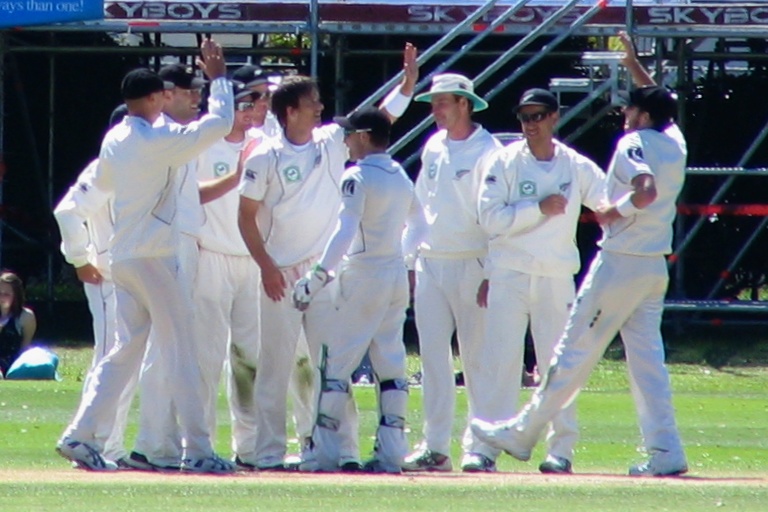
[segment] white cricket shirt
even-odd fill
[[[222,196],[203,205],[204,221],[200,233],[199,242],[201,247],[207,250],[229,255],[242,256],[249,256],[249,252],[243,240],[238,227],[238,213],[240,196],[237,189],[235,187]],[[240,152],[250,140],[247,136],[243,142],[234,143],[221,139],[198,157],[198,180],[205,181],[219,178],[236,170]]]
[[[538,162],[531,153],[526,140],[514,142],[495,153],[485,172],[478,203],[480,222],[489,235],[489,266],[509,269],[534,275],[557,277],[571,276],[578,271],[580,264],[579,254],[575,242],[575,235],[582,204],[593,210],[604,200],[604,187],[605,175],[595,163],[556,140],[554,160],[547,162]],[[565,214],[547,217],[541,212],[538,202],[552,194],[562,194],[568,199]]]
[[[479,224],[477,213],[477,197],[480,185],[483,165],[497,149],[502,147],[501,143],[486,130],[479,125],[466,140],[449,140],[446,130],[440,130],[429,138],[422,152],[421,169],[416,182],[416,194],[423,208],[427,226],[425,238],[419,248],[419,254],[429,257],[484,257],[487,251],[487,235]]]
[[[184,126],[169,124],[154,127],[140,117],[129,115],[107,133],[101,147],[100,164],[111,178],[114,192],[114,231],[111,256],[113,262],[132,258],[173,256],[177,253],[179,230],[177,215],[178,191],[178,168],[197,157],[199,153],[229,133],[234,119],[232,90],[226,79],[220,78],[211,82],[211,94],[208,101],[210,112],[197,121]]]
[[[607,196],[612,204],[632,190],[631,180],[641,174],[650,174],[654,176],[657,193],[656,199],[647,207],[628,217],[619,219],[605,228],[603,239],[599,243],[604,250],[626,254],[651,256],[669,254],[672,249],[673,228],[672,223],[676,214],[676,201],[684,183],[687,154],[687,149],[684,137],[677,125],[673,124],[662,132],[651,129],[644,129],[625,134],[619,141],[610,165],[606,184]]]
[[[276,138],[266,139],[255,148],[245,163],[240,189],[242,196],[261,202],[257,215],[257,223],[268,253],[279,267],[290,267],[322,252],[335,227],[340,201],[339,187],[348,153],[345,145],[343,129],[338,124],[328,124],[313,130],[311,141],[301,146],[292,145],[282,133]]]
[[[402,240],[407,221],[413,210],[419,215],[413,184],[401,166],[386,153],[375,153],[365,157],[344,173],[341,186],[341,208],[339,215],[341,222],[325,249],[320,265],[327,270],[335,268],[343,254],[347,264],[354,265],[359,264],[379,267],[396,265],[404,267]],[[354,229],[343,230],[341,224],[346,215]]]

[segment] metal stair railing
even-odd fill
[[[426,50],[417,57],[417,64],[420,66],[441,50],[462,33],[481,17],[491,10],[499,0],[488,0],[485,4],[480,7],[463,21],[457,25]],[[397,83],[401,81],[405,72],[401,70],[361,103],[355,110],[373,105],[376,101],[380,99],[394,87]],[[518,9],[530,0],[520,0]],[[416,85],[422,84],[423,80]]]
[[[555,12],[533,31],[525,36],[516,44],[504,53],[493,63],[472,80],[476,87],[480,85],[496,71],[519,53],[526,46],[537,37],[546,31],[572,10],[579,0],[571,0]],[[551,42],[547,44],[525,64],[518,69],[484,96],[486,100],[490,100],[512,81],[526,71],[545,55],[587,21],[602,7],[602,3],[598,2],[572,23],[565,32],[563,32]],[[431,114],[389,148],[393,153],[401,149],[432,122]],[[403,162],[404,166],[408,166],[418,157],[419,153],[415,152]]]
[[[620,52],[585,52],[582,57],[582,62],[588,66],[590,71],[589,77],[582,79],[574,79],[586,81],[586,85],[582,87],[575,87],[575,92],[581,92],[587,94],[577,104],[569,108],[561,118],[558,124],[558,130],[582,112],[598,98],[610,89],[610,101],[599,110],[597,114],[591,116],[563,141],[571,142],[584,133],[612,110],[618,99],[620,76],[620,61],[624,54]],[[570,80],[554,78],[550,82],[550,89],[557,92],[559,98],[561,92],[569,92],[569,81],[562,85],[557,81]],[[606,65],[610,68],[605,78],[598,80],[595,75],[595,68]]]

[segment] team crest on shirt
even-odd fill
[[[489,184],[495,184],[497,181],[497,179],[495,175],[489,174],[485,179],[485,184],[491,185]]]
[[[536,183],[529,180],[527,180],[520,183],[519,187],[520,195],[523,196],[534,196],[537,194],[537,190]]]
[[[230,167],[228,163],[224,162],[216,162],[213,167],[214,167],[214,175],[218,177],[222,176],[228,173],[230,169]]]
[[[292,166],[283,170],[283,174],[287,182],[293,183],[301,180],[301,173],[298,167]]]
[[[627,149],[627,157],[631,160],[642,163],[644,162],[644,157],[642,149],[640,146],[632,146]]]
[[[458,181],[471,172],[469,169],[463,169],[455,171],[454,180]]]
[[[87,184],[85,183],[79,183],[78,187],[81,192],[86,193],[88,192],[89,188]]]
[[[430,179],[434,179],[436,175],[437,171],[437,164],[434,163],[429,166],[428,171],[428,176]]]
[[[567,194],[571,187],[571,182],[566,182],[568,183],[563,183],[559,185],[559,189],[562,194]]]
[[[352,197],[355,193],[355,180],[351,179],[347,179],[342,183],[341,190],[343,197]]]
[[[257,172],[253,170],[249,169],[246,169],[244,173],[246,181],[247,180],[252,181],[256,181],[257,177]]]

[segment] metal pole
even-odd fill
[[[5,43],[6,37],[4,31],[0,31],[0,205],[3,205],[3,184],[5,172],[4,147],[4,130],[5,108],[5,62],[6,48]],[[0,216],[0,268],[3,268],[2,261],[3,235],[4,219]]]
[[[54,154],[54,126],[55,76],[55,55],[49,56],[49,66],[48,131],[48,143],[47,154],[48,158],[47,169],[47,202],[48,212],[52,212],[53,208],[53,176]],[[51,308],[54,297],[53,274],[53,251],[50,250],[50,243],[46,243],[47,257],[47,299]],[[50,235],[49,231],[50,223],[46,222],[47,227],[46,231],[49,238]]]
[[[310,36],[310,42],[311,46],[310,51],[310,73],[312,78],[317,78],[318,61],[319,29],[319,11],[318,0],[310,0],[310,20],[309,24]]]
[[[633,4],[633,0],[626,0],[625,23],[625,27],[628,35],[631,37],[633,36],[634,28]]]
[[[335,92],[336,90],[334,105],[335,103],[334,113],[337,115],[342,115],[346,110],[346,106],[343,100],[345,95],[339,93],[339,86],[342,82],[344,74],[344,47],[346,40],[345,35],[337,35],[335,38],[334,52],[335,52],[334,60],[335,68]]]

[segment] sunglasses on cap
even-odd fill
[[[344,136],[346,137],[356,133],[365,133],[370,132],[373,130],[369,128],[364,128],[366,129],[344,129]]]
[[[272,96],[272,91],[260,92],[256,91],[252,91],[251,96],[253,101],[258,101],[263,99],[265,100],[269,100]]]
[[[522,123],[538,123],[542,121],[549,116],[553,112],[549,111],[541,111],[528,114],[520,112],[516,114],[516,118]]]
[[[238,102],[240,103],[236,103],[235,107],[237,111],[241,112],[249,110],[254,108],[255,104],[252,102]]]

